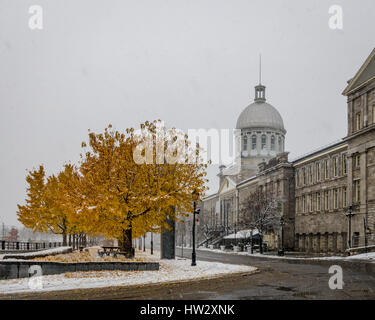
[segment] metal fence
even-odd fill
[[[359,248],[363,247],[363,248],[371,246],[375,246],[375,234],[371,234],[364,236],[365,235],[360,235],[354,234],[352,238],[352,243],[351,247],[354,248]]]
[[[31,251],[45,249],[60,247],[62,246],[62,242],[28,242],[10,241],[0,240],[0,250],[3,251],[16,251],[20,250],[25,251]]]

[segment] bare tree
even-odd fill
[[[263,253],[263,236],[264,232],[274,232],[279,229],[280,225],[281,211],[281,205],[282,201],[272,192],[264,192],[261,188],[257,188],[254,192],[249,195],[241,204],[241,217],[239,223],[241,227],[252,230],[257,229],[259,233],[260,247],[260,253]]]

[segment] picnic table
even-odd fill
[[[118,253],[120,252],[120,248],[117,246],[102,246],[101,248],[104,250],[99,250],[98,252],[100,256],[106,255],[108,256],[112,255],[117,256],[117,252]]]
[[[109,256],[111,255],[116,258],[118,254],[123,255],[125,255],[125,252],[122,252],[118,246],[101,246],[102,250],[99,250],[98,253],[101,257],[105,255]]]

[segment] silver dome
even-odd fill
[[[261,128],[274,129],[282,131],[284,133],[286,132],[284,126],[282,118],[279,112],[271,105],[263,101],[259,102],[259,101],[251,104],[241,113],[237,121],[236,129]]]

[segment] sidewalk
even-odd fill
[[[212,253],[229,255],[247,256],[250,258],[259,259],[263,260],[270,259],[280,260],[289,263],[301,264],[324,265],[330,266],[333,265],[339,265],[343,267],[349,267],[353,269],[364,271],[370,273],[375,273],[375,252],[347,257],[334,256],[328,257],[293,257],[272,255],[262,254],[257,253],[251,254],[247,252],[236,252],[227,250],[223,251],[218,249],[198,248],[197,251],[201,251],[212,252]],[[180,254],[181,247],[177,247],[178,249],[177,254]],[[191,248],[184,247],[184,250],[191,250]]]

